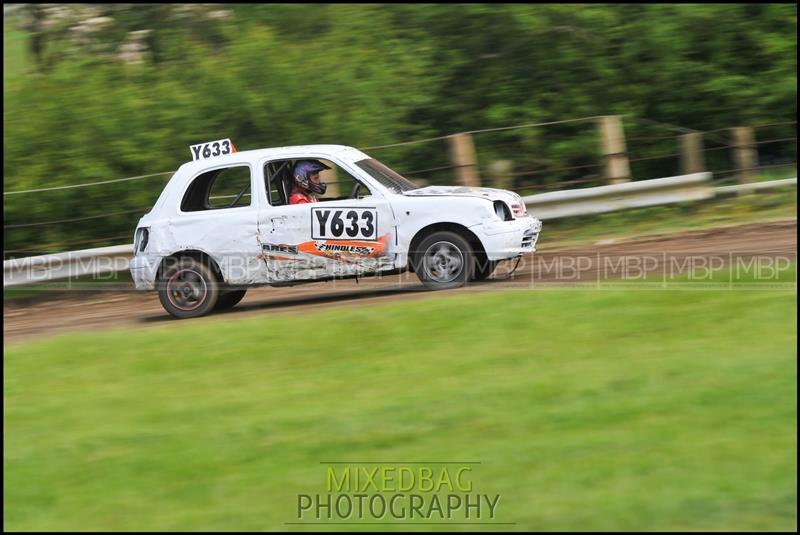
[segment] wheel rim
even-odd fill
[[[201,306],[205,300],[208,290],[207,284],[201,275],[196,271],[189,269],[184,269],[177,272],[171,276],[167,283],[166,291],[168,299],[172,305],[181,310],[188,311],[194,310]]]
[[[423,267],[428,277],[436,282],[443,283],[450,282],[456,279],[463,270],[464,262],[464,256],[461,250],[451,242],[444,241],[440,241],[431,245],[426,251],[423,258]]]

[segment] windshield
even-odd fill
[[[371,158],[359,161],[356,164],[384,186],[397,193],[418,189],[420,187],[413,183],[377,160]]]

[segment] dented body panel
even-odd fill
[[[152,210],[138,222],[131,272],[137,289],[154,289],[159,267],[165,258],[186,252],[205,255],[215,263],[225,283],[238,286],[281,284],[347,276],[357,276],[408,268],[411,243],[434,226],[446,225],[477,241],[489,260],[510,259],[534,250],[541,227],[539,220],[527,214],[521,198],[513,192],[498,189],[432,186],[401,192],[383,184],[356,164],[371,157],[354,148],[338,145],[311,145],[246,151],[186,163],[179,168],[165,187]],[[264,166],[271,162],[299,159],[319,159],[331,162],[364,186],[368,193],[356,197],[299,205],[270,205]],[[234,167],[250,168],[249,203],[228,208],[182,211],[182,205],[193,184],[208,173]],[[495,202],[503,202],[510,214],[504,219],[497,214]]]

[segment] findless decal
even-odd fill
[[[340,260],[356,257],[378,257],[384,255],[387,249],[390,234],[386,234],[378,240],[372,241],[338,240],[313,240],[301,243],[297,246],[298,252]]]
[[[347,245],[325,242],[317,242],[315,245],[318,251],[322,252],[343,253],[355,255],[369,255],[374,251],[374,247],[351,245]]]
[[[386,256],[388,246],[390,239],[390,234],[385,234],[378,239],[370,241],[350,240],[311,240],[294,245],[266,243],[261,244],[262,252],[257,256],[257,260],[264,261],[268,270],[301,269],[336,269],[330,261],[343,264],[356,264],[364,266],[375,266],[377,261]]]

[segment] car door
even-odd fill
[[[169,226],[177,250],[199,250],[209,255],[218,265],[226,282],[233,284],[247,284],[255,282],[255,272],[259,267],[257,257],[261,252],[257,242],[258,218],[259,207],[253,192],[257,182],[253,167],[246,160],[239,163],[210,166],[195,176],[189,183],[183,194],[177,216],[170,220]]]
[[[287,191],[280,193],[280,179],[286,177],[285,190],[291,189],[291,167],[298,158],[269,162],[264,166],[268,197],[265,209],[259,213],[258,222],[264,274],[272,282],[312,280],[372,273],[395,268],[396,232],[394,218],[389,202],[378,190],[370,188],[365,180],[349,170],[341,163],[326,157],[325,161],[332,163],[335,170],[338,184],[331,183],[328,187],[339,185],[339,191],[333,196],[321,197],[320,202],[291,205],[286,204]],[[274,172],[284,165],[277,177]]]

